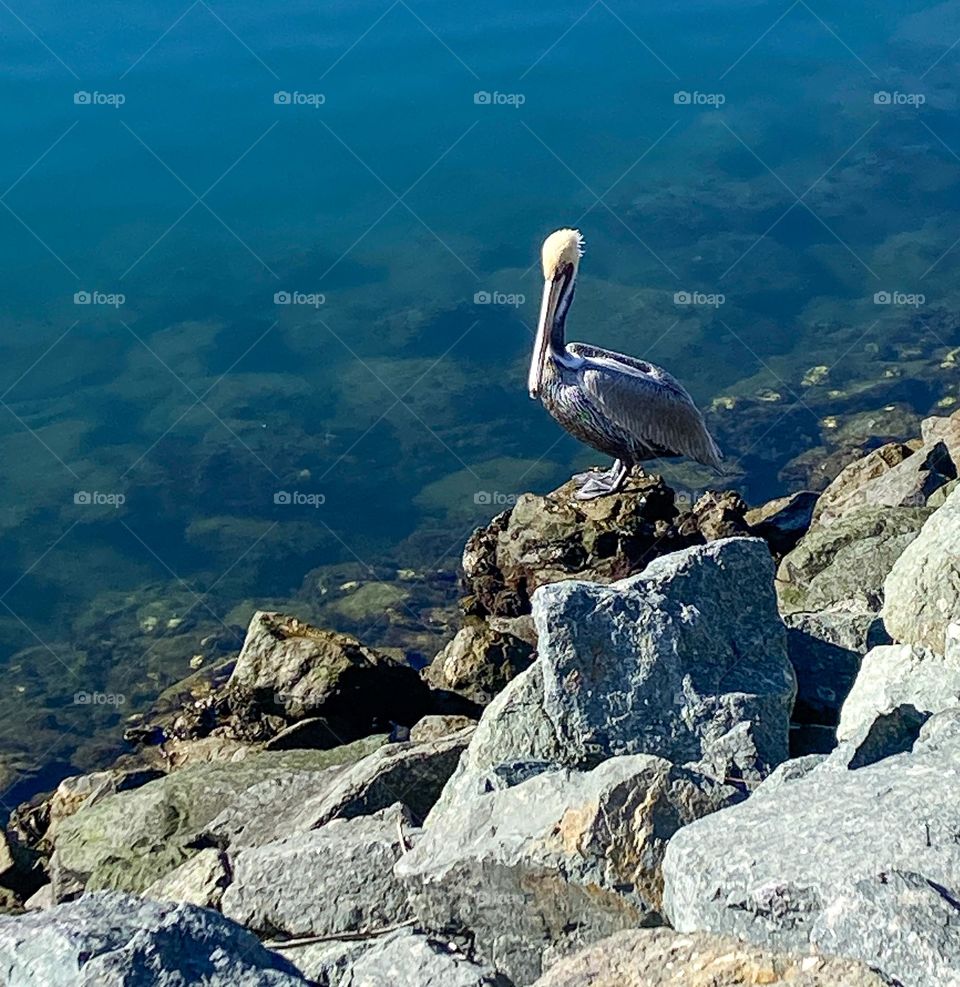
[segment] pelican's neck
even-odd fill
[[[548,350],[550,355],[562,361],[567,357],[565,334],[566,321],[576,288],[576,272],[572,270],[563,283],[554,313],[549,335]]]

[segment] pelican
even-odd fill
[[[583,238],[579,230],[559,229],[546,238],[542,247],[544,290],[528,380],[529,396],[540,400],[552,417],[573,436],[616,460],[607,472],[576,474],[577,499],[588,500],[619,491],[634,466],[658,457],[687,457],[720,471],[722,456],[694,402],[682,385],[664,370],[645,361],[585,343],[565,343],[565,323],[573,299],[580,258],[583,254]]]

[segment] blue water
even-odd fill
[[[520,490],[546,490],[598,457],[569,440],[525,394],[524,379],[539,296],[538,243],[556,226],[578,225],[588,240],[570,335],[654,359],[681,378],[704,408],[732,466],[729,481],[755,501],[810,483],[814,463],[864,443],[913,432],[918,418],[956,402],[959,130],[955,81],[960,53],[960,4],[688,3],[669,6],[615,2],[464,6],[432,2],[119,4],[40,3],[0,6],[3,31],[0,385],[0,526],[0,677],[11,723],[0,744],[16,780],[47,762],[63,771],[97,762],[91,739],[189,668],[190,654],[155,665],[112,648],[121,606],[170,593],[232,625],[257,601],[292,596],[309,570],[334,563],[454,567],[465,534]],[[108,686],[112,675],[144,682],[123,708],[77,709],[74,692]],[[671,466],[673,481],[696,492],[708,478]]]

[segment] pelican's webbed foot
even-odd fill
[[[575,499],[582,500],[590,500],[617,492],[623,485],[629,473],[629,467],[618,459],[606,473],[590,473],[575,494]]]

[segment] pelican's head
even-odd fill
[[[539,397],[544,365],[552,341],[562,349],[564,323],[569,306],[572,300],[579,260],[583,252],[583,236],[578,230],[565,228],[555,231],[544,240],[541,252],[542,265],[545,282],[535,344],[528,377],[528,390],[531,398]]]
[[[555,280],[565,265],[571,265],[575,274],[579,264],[579,258],[583,255],[584,245],[584,240],[580,231],[572,229],[559,229],[548,236],[544,241],[541,252],[543,272],[545,280],[550,281]]]

